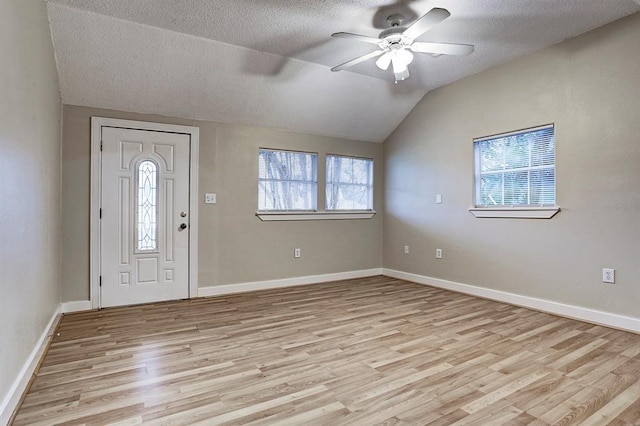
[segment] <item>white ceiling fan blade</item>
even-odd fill
[[[376,62],[376,66],[380,69],[386,71],[389,67],[391,62],[392,56],[389,52],[387,52],[379,58]]]
[[[415,42],[409,47],[413,52],[424,53],[429,53],[437,55],[449,55],[462,56],[470,54],[474,51],[474,46],[465,44],[445,43],[421,42]]]
[[[385,53],[382,49],[378,51],[375,51],[346,62],[337,66],[332,68],[331,71],[336,72],[355,65]]]
[[[330,36],[337,38],[355,39],[356,40],[373,44],[378,44],[382,41],[380,39],[372,37],[356,34],[344,32],[336,32],[338,33],[334,33]]]
[[[450,14],[448,10],[440,8],[433,8],[410,26],[403,32],[403,35],[413,40],[417,38],[437,24],[441,22],[450,16]]]

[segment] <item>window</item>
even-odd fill
[[[137,167],[136,180],[136,239],[136,248],[138,252],[148,252],[157,250],[157,244],[158,202],[158,176],[156,163],[150,160],[144,160],[139,163]]]
[[[327,155],[326,162],[326,210],[373,210],[373,160],[332,155]]]
[[[555,177],[555,141],[553,124],[474,140],[475,162],[475,207],[487,208],[512,207],[533,207],[556,206]]]
[[[263,149],[259,149],[259,178],[258,211],[315,211],[317,207],[317,154]]]

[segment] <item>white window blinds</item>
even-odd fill
[[[317,210],[317,154],[287,151],[259,149],[259,167],[258,174],[259,179],[258,210],[263,211],[294,211],[298,210],[313,211]]]
[[[474,139],[475,163],[475,207],[530,206],[556,206],[555,151],[554,124],[534,128],[482,138]]]
[[[326,160],[326,210],[373,210],[373,160],[359,158],[331,155],[327,155]]]

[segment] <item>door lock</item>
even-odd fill
[[[180,216],[184,218],[185,217],[187,216],[187,212],[186,211],[182,211],[180,214]]]
[[[187,228],[187,224],[186,223],[182,223],[181,225],[180,223],[179,230],[181,231]]]

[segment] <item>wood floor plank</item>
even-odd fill
[[[14,425],[88,424],[139,425],[238,425],[457,425],[640,424],[640,335],[380,276],[291,288],[108,309],[65,315],[35,378],[14,420]]]
[[[587,426],[593,425],[594,426],[608,423],[614,420],[629,407],[634,404],[638,404],[640,397],[640,381],[630,386],[623,392],[619,394],[614,398],[610,400],[594,413],[581,423]],[[635,417],[640,414],[637,407],[632,420],[639,423],[640,417]]]

